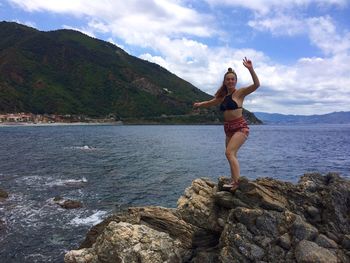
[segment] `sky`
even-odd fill
[[[350,0],[179,0],[15,0],[0,0],[0,20],[17,22],[44,31],[63,29],[74,29],[93,37],[111,42],[132,55],[158,64],[212,96],[223,82],[223,75],[230,66],[238,73],[237,88],[250,85],[252,80],[248,70],[243,66],[242,61],[244,57],[251,59],[261,84],[258,90],[246,97],[243,106],[250,111],[301,115],[322,114],[338,111],[350,111]]]

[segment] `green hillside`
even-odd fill
[[[79,32],[71,30],[61,30],[44,32],[12,22],[0,22],[0,112],[6,113],[17,112],[29,112],[39,114],[45,113],[52,114],[80,114],[90,116],[105,116],[112,113],[119,118],[138,118],[157,117],[163,115],[185,115],[191,113],[193,101],[208,100],[211,96],[201,91],[189,83],[156,64],[148,62],[132,56],[111,43],[92,38]],[[205,113],[212,116],[208,119],[217,118],[216,110]]]

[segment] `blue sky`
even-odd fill
[[[350,0],[344,0],[202,0],[131,0],[127,1],[109,0],[0,0],[0,20],[13,21],[31,26],[44,31],[66,28],[78,30],[91,36],[114,43],[132,55],[157,63],[206,92],[213,95],[222,81],[222,78],[228,67],[233,67],[238,74],[238,87],[248,85],[251,81],[250,76],[242,64],[242,59],[246,56],[252,60],[262,86],[254,93],[245,98],[244,107],[253,112],[261,111],[273,113],[294,114],[321,114],[337,111],[350,111]]]

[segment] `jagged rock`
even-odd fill
[[[124,222],[117,223],[112,220],[107,226],[98,238],[92,248],[88,248],[77,251],[70,251],[65,256],[65,262],[118,262],[143,262],[145,263],[182,262],[181,243],[179,240],[173,239],[166,233],[154,230],[144,225],[134,225]]]
[[[82,203],[80,201],[72,200],[68,199],[66,200],[61,197],[56,197],[53,199],[54,203],[58,204],[59,206],[65,209],[73,209],[80,208],[82,207]]]
[[[59,204],[62,208],[69,209],[81,208],[82,207],[82,203],[79,201],[71,200],[67,200],[62,203],[64,204]]]
[[[156,230],[168,233],[171,237],[178,238],[181,242],[181,246],[186,248],[190,248],[194,246],[194,236],[202,230],[197,227],[190,224],[178,217],[175,211],[169,209],[165,209],[161,207],[146,207],[144,208],[132,208],[134,209],[133,213],[137,213],[140,217],[138,223],[141,223],[151,227]]]
[[[321,217],[319,209],[313,206],[308,206],[306,210],[307,213],[314,222],[319,222],[321,221]]]
[[[279,194],[280,193],[275,193],[271,192],[268,188],[264,187],[259,184],[255,182],[251,182],[246,180],[241,180],[239,189],[242,189],[238,193],[237,197],[244,203],[249,205],[252,207],[260,207],[269,210],[284,211],[287,204],[287,201],[284,196]]]
[[[290,235],[287,233],[284,234],[278,238],[278,244],[283,248],[287,250],[289,250],[292,244],[291,241]]]
[[[223,246],[220,256],[220,262],[242,262],[257,261],[262,259],[265,253],[264,249],[254,243],[253,238],[253,234],[248,230],[246,226],[240,223],[235,224],[228,224],[225,228],[221,237],[220,242]]]
[[[327,249],[319,247],[316,243],[310,241],[304,240],[303,240],[299,242],[300,243],[296,246],[295,253],[296,259],[298,263],[312,263],[316,262],[323,263],[337,263],[337,257],[333,254]]]
[[[244,203],[229,192],[225,191],[220,191],[214,194],[214,200],[218,206],[229,209],[231,208],[240,207],[249,207],[248,205]]]
[[[331,248],[336,249],[338,246],[336,242],[330,239],[326,236],[322,234],[321,234],[315,239],[315,243],[319,245],[321,247],[327,248]]]
[[[296,241],[300,241],[305,239],[308,240],[312,240],[317,236],[318,232],[317,228],[316,228],[310,224],[304,221],[300,216],[296,216],[296,218],[292,225],[292,234]]]
[[[327,231],[326,234],[328,238],[329,238],[337,243],[339,243],[340,239],[338,235],[337,234],[330,231]]]
[[[80,250],[74,250],[67,253],[65,258],[66,262],[169,262],[207,263],[234,262],[338,262],[345,263],[350,262],[350,224],[349,220],[350,194],[350,182],[335,174],[322,175],[314,173],[304,175],[297,185],[268,178],[262,178],[252,181],[242,177],[239,187],[234,193],[227,191],[221,187],[231,178],[219,178],[218,184],[203,178],[194,180],[191,186],[185,190],[184,195],[179,198],[177,208],[173,209],[157,207],[131,208],[121,213],[113,215],[91,229],[82,245]],[[164,244],[158,243],[155,239],[164,240]],[[154,261],[148,260],[154,256]],[[125,233],[134,237],[129,238]]]
[[[341,243],[342,247],[346,249],[350,249],[350,234],[346,234],[348,235],[344,235],[344,236]]]
[[[192,262],[191,260],[182,259],[184,260],[181,262],[201,263],[215,263],[219,262],[219,258],[216,249],[211,250],[198,251],[193,258]]]
[[[211,231],[217,232],[221,232],[222,228],[220,226],[217,221],[218,215],[216,208],[215,202],[214,195],[216,191],[216,184],[206,179],[197,179],[192,182],[191,187],[187,188],[184,195],[179,198],[177,204],[177,210],[181,217],[186,221],[192,224]]]

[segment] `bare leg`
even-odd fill
[[[247,138],[245,134],[241,132],[236,132],[231,138],[227,137],[226,138],[226,149],[225,154],[230,166],[231,173],[232,183],[237,183],[239,179],[240,175],[240,168],[239,163],[237,157],[237,153],[240,147],[243,145]]]

